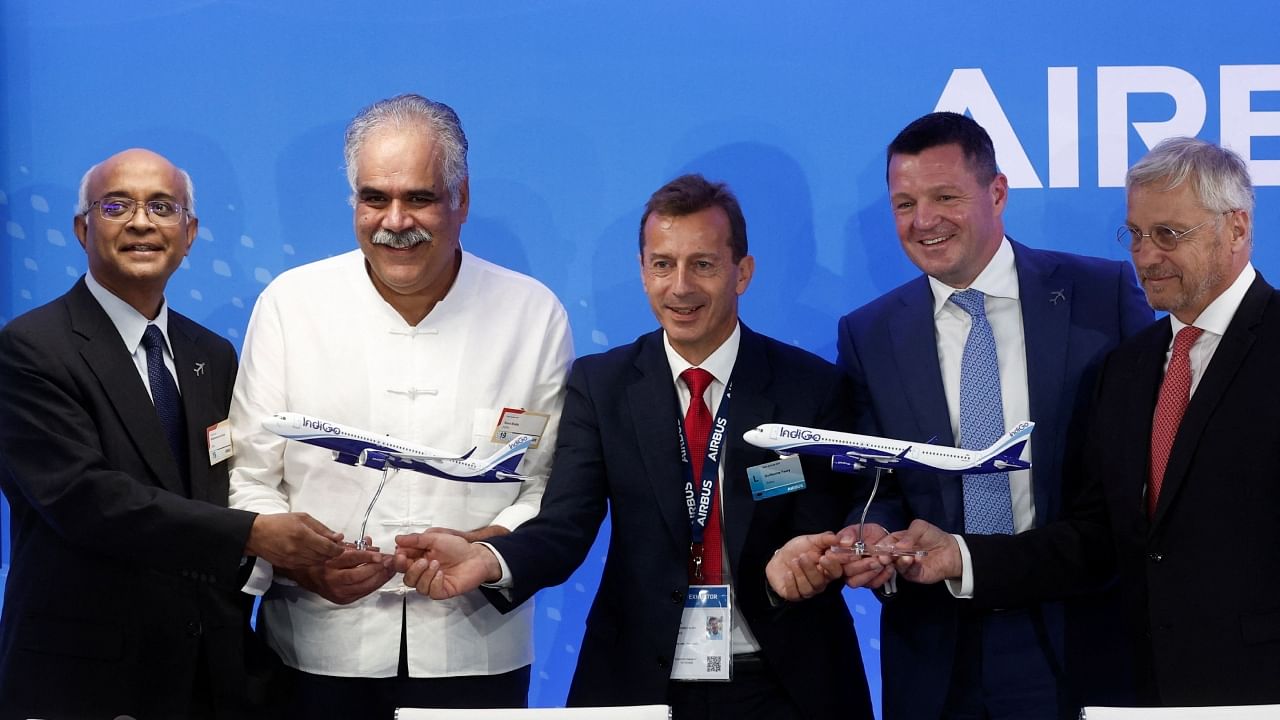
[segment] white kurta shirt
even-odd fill
[[[460,454],[476,446],[476,457],[487,456],[502,445],[490,441],[503,408],[519,408],[551,415],[538,448],[528,451],[517,471],[534,477],[523,483],[469,484],[402,470],[391,476],[370,517],[367,531],[376,547],[392,552],[396,535],[437,527],[470,530],[494,524],[513,529],[537,513],[551,463],[572,349],[566,312],[552,293],[537,281],[464,253],[458,276],[449,292],[416,327],[410,326],[377,292],[367,274],[363,254],[358,250],[287,271],[270,284],[258,299],[247,331],[231,411],[235,454],[230,483],[230,506],[265,513],[303,510],[349,539],[357,539],[366,509],[382,473],[333,462],[331,451],[285,440],[261,427],[263,418],[280,411],[298,412]],[[413,593],[397,574],[381,590],[346,606],[337,605],[278,577],[261,604],[269,643],[288,665],[310,673],[354,677],[388,677],[396,674],[404,606],[410,676],[431,677],[504,673],[531,663],[532,602],[503,616],[477,592],[442,602]]]

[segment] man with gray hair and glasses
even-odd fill
[[[13,550],[0,625],[0,718],[57,717],[247,717],[263,698],[269,653],[256,645],[247,620],[252,598],[240,591],[247,573],[246,555],[256,555],[282,567],[296,568],[341,554],[340,538],[306,514],[263,514],[227,509],[227,433],[206,431],[226,422],[237,362],[230,343],[169,308],[164,293],[168,280],[190,250],[198,228],[190,177],[154,151],[131,148],[92,167],[83,178],[73,229],[87,255],[88,273],[64,295],[11,321],[0,333],[0,484],[12,507]]]
[[[347,128],[345,154],[358,249],[282,273],[259,297],[248,328],[230,416],[238,447],[231,478],[231,506],[262,511],[304,510],[359,543],[322,567],[294,571],[276,568],[259,615],[260,628],[292,672],[286,712],[301,717],[390,717],[395,707],[522,707],[527,705],[533,609],[502,615],[478,591],[441,603],[418,595],[396,578],[391,553],[395,535],[427,531],[457,533],[473,541],[507,533],[537,513],[550,464],[572,350],[566,312],[551,292],[538,282],[464,252],[459,235],[469,211],[467,141],[457,115],[449,106],[412,94],[375,102],[357,115]],[[336,462],[330,451],[285,439],[263,428],[263,421],[280,412],[292,412],[392,436],[458,457],[473,449],[478,459],[502,447],[501,433],[516,430],[535,439],[516,471],[526,478],[518,482],[470,483],[389,467],[383,472]]]
[[[901,575],[916,582],[935,582],[971,572],[974,605],[1000,606],[1063,595],[1116,576],[1122,589],[1137,662],[1136,684],[1145,705],[1280,704],[1280,569],[1273,550],[1280,542],[1280,385],[1275,378],[1280,349],[1280,296],[1251,265],[1254,193],[1245,163],[1232,151],[1193,138],[1173,138],[1156,145],[1127,175],[1128,215],[1117,237],[1130,251],[1150,305],[1170,315],[1120,345],[1106,360],[1097,390],[1082,460],[1081,491],[1064,521],[1016,536],[950,536],[919,520],[897,538],[899,544],[929,548],[925,559],[897,561]],[[960,543],[965,543],[973,563],[962,569]]]

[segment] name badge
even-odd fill
[[[206,432],[209,461],[211,467],[225,461],[233,456],[234,452],[229,419],[224,420],[207,428]]]
[[[801,490],[806,487],[801,461],[798,455],[792,455],[773,462],[747,468],[748,478],[754,500],[760,500]]]
[[[518,435],[525,435],[534,438],[529,448],[534,450],[538,447],[550,417],[548,413],[538,413],[522,409],[510,408],[504,408],[491,439],[494,443],[505,444]]]
[[[694,585],[689,587],[680,623],[670,679],[688,681],[727,681],[731,679],[732,658],[730,641],[731,623],[731,610],[730,589],[728,585]]]

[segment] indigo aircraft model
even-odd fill
[[[781,456],[797,454],[830,457],[832,470],[849,473],[868,468],[890,470],[910,468],[949,474],[955,473],[976,474],[1005,472],[1031,468],[1031,463],[1020,458],[1034,428],[1034,422],[1025,421],[1018,424],[987,449],[969,450],[946,446],[920,443],[783,424],[764,424],[744,433],[744,440],[754,446],[775,451]]]
[[[334,462],[384,471],[389,468],[405,469],[451,480],[494,483],[524,481],[528,476],[515,473],[516,468],[534,439],[526,435],[518,435],[487,459],[472,459],[475,448],[462,455],[453,455],[386,435],[358,429],[298,413],[284,412],[274,414],[262,423],[263,428],[288,439],[332,450]]]

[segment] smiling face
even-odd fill
[[[469,193],[467,180],[461,181],[456,209],[453,205],[443,172],[442,149],[430,131],[420,128],[389,128],[367,137],[357,157],[354,223],[357,239],[366,259],[371,280],[381,296],[401,314],[409,324],[416,325],[447,292],[454,279],[460,260],[460,230],[468,215]]]
[[[736,325],[738,296],[745,292],[754,271],[754,259],[748,255],[734,263],[730,246],[731,229],[728,217],[721,207],[710,207],[688,215],[674,217],[652,214],[645,220],[643,250],[641,256],[642,281],[653,312],[664,329],[673,348],[687,361],[696,365],[703,361],[731,335]]]
[[[74,219],[74,231],[87,256],[89,271],[98,283],[152,320],[158,313],[167,281],[188,253],[196,235],[198,221],[184,211],[175,225],[156,225],[143,206],[148,201],[169,200],[185,207],[190,203],[183,175],[166,158],[147,150],[131,149],[120,153],[99,164],[90,175],[86,189],[89,202],[126,198],[136,201],[139,206],[128,221],[121,222],[104,218],[97,204]]]
[[[1006,177],[998,173],[990,183],[980,181],[966,160],[960,145],[954,143],[928,148],[916,155],[894,154],[889,163],[888,188],[899,238],[908,257],[920,270],[954,288],[966,288],[980,274],[998,249],[1004,233],[1001,216],[1007,200],[1008,187]]]
[[[1184,323],[1191,324],[1209,304],[1228,288],[1248,262],[1250,251],[1247,211],[1237,210],[1220,215],[1202,207],[1190,182],[1185,182],[1171,190],[1160,190],[1161,183],[1134,186],[1127,194],[1128,213],[1126,223],[1142,232],[1150,232],[1153,226],[1161,224],[1180,231],[1204,224],[1180,240],[1173,250],[1162,250],[1145,238],[1132,253],[1132,259],[1152,309],[1168,311]]]

